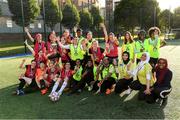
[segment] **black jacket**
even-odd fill
[[[156,82],[154,85],[154,87],[171,87],[171,83],[172,77],[173,76],[172,71],[168,69],[167,73],[165,74],[164,78],[160,84]],[[156,76],[158,78],[157,76],[159,76],[159,74],[157,71]],[[158,79],[157,80],[158,82]]]

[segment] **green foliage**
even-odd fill
[[[172,28],[180,28],[180,7],[177,7],[174,11],[173,19],[173,23]],[[176,38],[178,38],[179,40],[180,36],[180,32],[176,32]]]
[[[160,13],[159,18],[159,22],[161,30],[162,31],[166,32],[166,31],[169,27],[170,26],[169,21],[169,17],[171,22],[172,20],[173,13],[171,13],[171,11],[167,9],[165,10],[164,10]]]
[[[180,28],[180,7],[178,7],[174,10],[173,21],[173,27],[176,28]]]
[[[100,14],[100,13],[99,9],[95,6],[93,5],[90,10],[90,12],[93,18],[93,23],[94,29],[97,29],[99,25],[99,24],[103,22],[103,18]]]
[[[62,24],[66,27],[72,29],[79,24],[80,20],[79,12],[78,11],[75,5],[71,4],[71,2],[67,2],[63,10],[63,15]]]
[[[92,28],[93,23],[93,19],[90,12],[89,11],[85,9],[86,10],[80,11],[79,15],[80,13],[80,21],[79,26],[84,30],[86,30]]]
[[[114,17],[115,25],[116,26],[120,28],[124,28],[126,30],[132,30],[137,26],[141,26],[141,28],[146,29],[146,30],[154,25],[154,9],[156,8],[157,17],[156,18],[157,24],[155,25],[158,25],[158,20],[157,22],[158,16],[160,11],[159,6],[156,0],[125,0],[121,0],[119,4],[116,8],[114,13]]]
[[[37,2],[37,0],[22,0],[23,2],[24,18],[24,22],[25,26],[27,26],[31,23],[33,23],[35,19],[39,16],[40,12],[40,8]],[[21,0],[8,0],[8,2],[9,8],[12,14],[13,14],[12,18],[13,22],[14,20],[16,24],[20,26],[23,26],[23,24],[22,14],[21,10],[22,12],[21,7],[22,9],[21,4]]]
[[[72,4],[71,0],[65,0],[66,4],[72,5],[70,4]]]
[[[45,24],[53,30],[53,29],[57,23],[60,23],[62,19],[62,12],[60,7],[58,3],[58,0],[44,0],[45,14]],[[41,13],[43,17],[43,4],[41,4]]]

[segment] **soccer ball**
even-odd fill
[[[59,100],[59,94],[57,92],[53,92],[50,98],[51,101],[55,102]]]

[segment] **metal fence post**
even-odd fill
[[[42,0],[43,8],[43,16],[44,28],[44,39],[46,42],[46,23],[45,25],[46,21],[45,19],[46,19],[45,11],[45,7],[44,0]]]
[[[24,27],[25,29],[24,18],[24,14],[23,1],[21,0],[21,11],[22,17],[23,31],[23,39],[25,43],[25,32]],[[24,44],[24,49],[25,47],[24,51],[25,49],[25,55],[27,53],[26,44]]]

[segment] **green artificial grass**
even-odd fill
[[[174,74],[173,79],[173,90],[169,97],[167,106],[163,109],[157,104],[148,104],[142,101],[137,101],[137,92],[133,91],[129,96],[118,97],[120,96],[113,94],[107,96],[102,94],[95,95],[91,92],[83,91],[80,95],[76,95],[68,96],[66,92],[61,96],[60,100],[56,103],[52,103],[49,99],[47,95],[42,96],[39,91],[31,94],[27,94],[23,96],[15,96],[11,93],[16,89],[18,82],[18,76],[24,71],[17,68],[21,62],[23,58],[9,59],[0,60],[0,118],[3,119],[11,119],[9,118],[23,119],[27,118],[32,119],[46,119],[50,118],[54,119],[59,118],[67,118],[71,119],[74,118],[78,119],[83,118],[83,119],[87,118],[102,119],[136,119],[180,119],[180,89],[179,87],[180,83],[179,79],[180,71],[180,66],[178,54],[180,47],[173,49],[168,47],[164,49],[163,55],[167,57],[169,61],[170,67]],[[30,63],[31,57],[27,57],[26,64]],[[174,57],[171,57],[171,52],[175,52]]]

